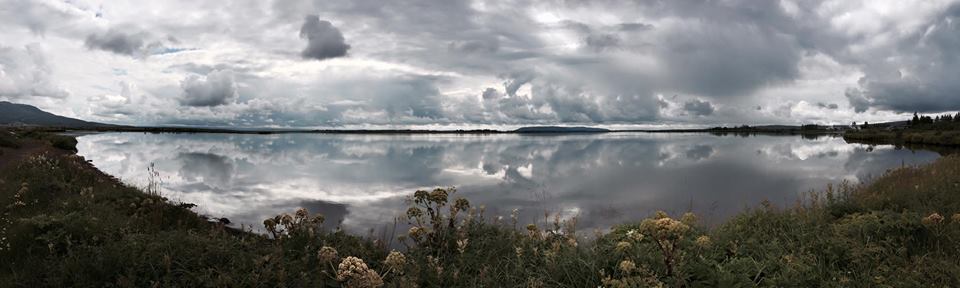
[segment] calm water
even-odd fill
[[[326,215],[328,222],[355,231],[380,228],[405,210],[404,199],[415,190],[443,186],[454,186],[474,204],[486,204],[488,215],[509,215],[512,209],[521,209],[521,223],[541,219],[545,210],[567,216],[578,215],[581,229],[601,228],[643,217],[658,209],[676,213],[692,210],[712,224],[765,200],[782,204],[793,204],[801,193],[845,180],[861,182],[897,166],[926,163],[938,158],[938,154],[926,151],[895,150],[892,146],[871,147],[846,143],[840,138],[805,139],[785,136],[720,137],[707,134],[653,134],[637,133],[543,136],[503,135],[328,135],[304,134],[264,135],[104,133],[79,137],[79,152],[102,170],[136,186],[147,183],[147,168],[152,162],[161,175],[163,194],[171,199],[198,204],[198,212],[217,217],[226,217],[233,222],[259,225],[264,218],[301,207]]]

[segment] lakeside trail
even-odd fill
[[[173,203],[152,189],[133,188],[102,172],[73,152],[71,137],[15,130],[0,137],[0,260],[0,287],[497,287],[960,287],[960,156],[946,156],[929,165],[892,170],[868,185],[841,183],[812,194],[792,207],[776,207],[766,202],[711,229],[699,225],[695,214],[669,215],[661,212],[602,232],[586,233],[576,230],[576,219],[529,223],[512,215],[486,215],[483,206],[458,197],[454,188],[413,192],[409,209],[400,221],[409,221],[414,227],[394,239],[374,239],[321,229],[323,211],[300,210],[264,220],[265,235],[251,232],[250,227],[235,229],[192,212],[192,203]],[[388,241],[399,241],[407,249],[391,252]]]

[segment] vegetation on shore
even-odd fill
[[[892,129],[866,123],[860,126],[860,130],[853,130],[849,131],[844,134],[844,139],[851,142],[867,143],[872,144],[894,144],[898,145],[909,144],[941,145],[952,146],[960,146],[960,114],[954,115],[947,114],[934,117],[915,114],[912,120],[907,121],[907,126],[901,129]]]
[[[0,260],[0,283],[13,287],[153,287],[157,286],[218,287],[520,287],[719,287],[761,286],[768,287],[871,287],[960,286],[960,157],[947,156],[927,166],[897,168],[868,185],[845,184],[830,186],[791,207],[774,207],[768,203],[740,214],[716,228],[699,226],[695,214],[669,215],[661,212],[636,222],[619,225],[606,232],[584,233],[576,230],[576,219],[564,219],[552,214],[534,222],[511,215],[486,215],[484,207],[457,197],[454,188],[414,192],[403,219],[413,226],[395,239],[373,239],[320,229],[324,217],[301,210],[264,220],[267,236],[227,227],[222,220],[205,218],[191,211],[192,204],[171,202],[158,194],[156,187],[132,188],[99,171],[71,151],[70,142],[49,134],[0,130]],[[407,249],[390,250],[395,240]]]

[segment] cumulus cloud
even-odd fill
[[[174,122],[201,125],[268,125],[333,126],[359,124],[410,125],[528,125],[567,123],[593,125],[678,123],[700,125],[770,122],[776,124],[894,120],[907,116],[901,112],[960,110],[959,51],[958,29],[960,5],[955,1],[735,1],[577,1],[533,0],[507,4],[461,0],[446,1],[308,0],[277,1],[269,5],[229,5],[212,10],[209,5],[160,1],[148,7],[110,2],[99,7],[82,1],[12,0],[0,13],[5,48],[0,53],[0,91],[3,97],[49,96],[72,115],[94,114],[135,119],[145,124]],[[101,51],[136,57],[158,54],[179,43],[164,35],[173,35],[198,51],[136,61],[93,54]],[[50,53],[36,57],[21,47],[39,41]],[[126,93],[110,85],[121,80],[136,88]],[[318,63],[288,58],[298,53],[305,59],[345,59]],[[168,17],[179,10],[191,10],[191,17]],[[300,19],[305,10],[316,14]],[[658,95],[685,95],[667,99]],[[300,26],[299,35],[289,33]],[[136,101],[124,100],[129,93]]]
[[[216,106],[228,104],[234,101],[238,96],[238,89],[235,81],[233,72],[229,70],[217,70],[211,72],[205,76],[191,75],[184,79],[181,83],[182,92],[181,96],[178,100],[181,105],[192,106]]]
[[[308,45],[301,53],[302,57],[322,60],[339,57],[344,57],[351,46],[345,43],[345,39],[341,32],[328,21],[319,19],[318,15],[308,15],[305,18],[300,31],[300,37],[308,41]]]
[[[960,83],[955,75],[960,75],[960,27],[960,3],[955,3],[943,12],[934,14],[930,19],[907,36],[887,46],[878,47],[875,49],[890,49],[896,51],[895,57],[890,57],[883,61],[873,61],[862,58],[865,75],[859,86],[875,108],[906,112],[914,111],[927,112],[936,112],[960,110]],[[869,57],[884,51],[872,51],[863,57]]]
[[[53,71],[47,61],[45,53],[39,44],[30,44],[22,48],[6,47],[0,46],[0,96],[16,98],[35,96],[41,97],[64,98],[70,94],[67,90],[57,85],[52,77]]]

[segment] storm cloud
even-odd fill
[[[305,58],[310,58],[320,60],[345,56],[351,45],[346,44],[342,33],[328,21],[319,19],[318,15],[309,15],[304,18],[304,22],[300,30],[300,37],[308,41],[308,45],[300,54]]]
[[[714,113],[714,108],[710,102],[705,101],[697,99],[693,99],[688,101],[683,104],[683,109],[688,113],[692,115],[699,116],[708,116]]]

